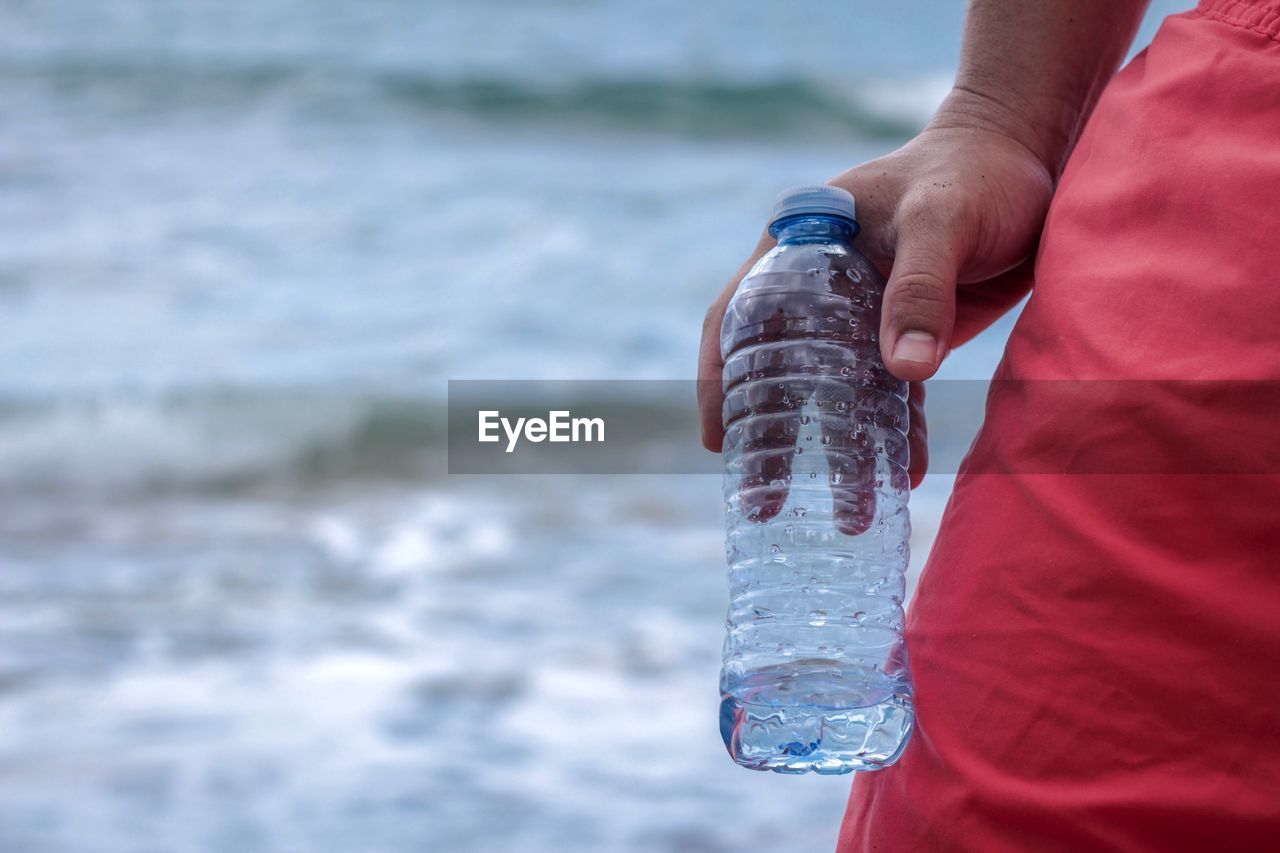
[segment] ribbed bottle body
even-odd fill
[[[899,756],[912,729],[912,691],[903,636],[905,573],[909,557],[907,385],[888,374],[879,355],[878,330],[883,282],[871,264],[834,231],[800,228],[758,263],[742,281],[726,313],[721,335],[725,396],[724,482],[730,598],[721,685],[721,730],[732,757],[743,766],[787,772],[839,773],[885,767]]]

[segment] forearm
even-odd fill
[[[1098,97],[1126,54],[1149,0],[971,0],[967,13],[961,59],[954,88],[932,120],[930,127],[982,127],[1003,132],[1028,147],[1056,179]]]

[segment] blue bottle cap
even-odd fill
[[[777,197],[770,223],[770,231],[776,222],[787,217],[805,214],[816,214],[837,216],[848,220],[856,225],[854,195],[843,189],[827,185],[802,185],[785,190]]]

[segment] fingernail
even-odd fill
[[[932,365],[936,362],[938,354],[938,340],[931,334],[923,331],[911,330],[903,333],[899,336],[894,346],[893,353],[894,359]]]

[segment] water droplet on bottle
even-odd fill
[[[771,553],[776,554],[780,553],[781,550],[779,545],[775,544],[771,544],[770,549]]]
[[[832,441],[831,437],[827,435],[824,435],[821,440],[822,445],[831,445]]]

